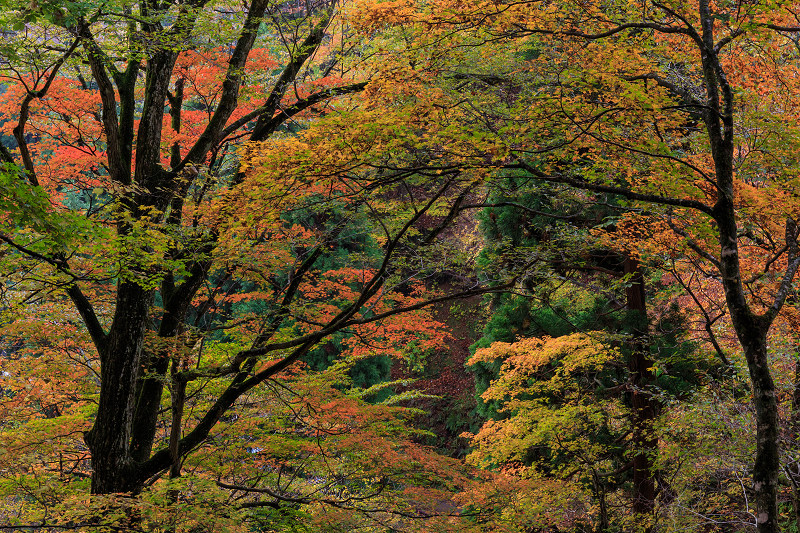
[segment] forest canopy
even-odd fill
[[[0,0],[0,531],[302,531],[561,532],[794,531],[800,528],[800,360],[798,356],[798,147],[800,7],[790,2],[522,1],[308,0],[81,2]]]

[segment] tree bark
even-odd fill
[[[139,465],[149,459],[153,449],[163,388],[163,378],[168,370],[169,358],[158,350],[149,353],[144,344],[146,330],[151,319],[154,290],[139,286],[133,279],[119,282],[113,325],[102,346],[97,343],[101,358],[101,386],[98,413],[92,428],[84,437],[92,456],[92,493],[139,492],[150,473],[144,474]],[[164,213],[181,187],[188,190],[188,184],[180,183],[174,168],[170,171],[160,166],[163,117],[174,66],[180,50],[176,45],[152,51],[145,68],[145,90],[138,127],[134,137],[135,86],[140,60],[131,60],[125,72],[119,72],[105,56],[89,30],[88,24],[82,23],[81,34],[94,76],[100,88],[103,105],[103,122],[108,144],[109,167],[112,179],[124,185],[136,183],[138,188],[122,200],[132,218],[152,217],[154,211]],[[223,95],[209,125],[192,151],[192,163],[201,163],[236,107],[239,88],[244,75],[244,65],[253,46],[268,2],[264,0],[256,0],[249,11],[223,84]],[[184,320],[191,301],[207,274],[208,260],[204,259],[190,265],[190,273],[177,288],[165,283],[162,288],[165,310],[157,336],[173,338]],[[176,42],[190,34],[197,16],[195,9],[182,12],[169,30],[162,29],[160,24],[150,24],[144,29],[148,32]],[[118,233],[126,234],[129,224],[123,216],[118,223]],[[136,146],[135,177],[130,174],[134,141]],[[180,165],[180,154],[173,151],[172,166]],[[179,118],[179,109],[173,109],[173,127]],[[119,105],[111,82],[112,76],[117,85]],[[180,214],[174,214],[171,222],[180,223]]]
[[[656,402],[647,388],[653,383],[654,378],[651,370],[653,363],[649,351],[649,340],[644,277],[637,259],[627,255],[624,261],[624,273],[631,276],[626,292],[627,306],[633,326],[631,345],[632,351],[628,364],[630,375],[630,398],[632,413],[632,440],[634,448],[633,465],[633,486],[632,511],[637,514],[651,514],[655,507],[655,455],[658,449],[658,441],[654,433],[654,423],[658,411]]]
[[[779,531],[777,499],[778,493],[778,475],[780,467],[779,440],[779,423],[776,391],[768,363],[766,332],[763,328],[753,328],[749,333],[745,331],[746,335],[740,335],[740,339],[747,337],[748,343],[742,342],[747,360],[753,391],[753,399],[756,415],[757,446],[753,474],[753,487],[759,533]]]
[[[95,494],[123,492],[136,492],[141,488],[140,481],[132,476],[133,465],[130,454],[130,446],[134,405],[134,389],[139,376],[145,332],[154,291],[145,289],[132,281],[123,281],[118,285],[117,305],[114,321],[108,336],[105,352],[101,354],[101,381],[97,415],[91,430],[84,435],[90,451],[93,471],[91,491]]]

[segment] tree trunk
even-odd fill
[[[630,375],[630,397],[632,413],[632,440],[634,448],[633,465],[633,486],[632,511],[638,514],[651,514],[655,507],[655,474],[654,461],[658,448],[658,441],[654,433],[654,424],[658,409],[652,395],[646,388],[652,384],[654,378],[650,369],[654,365],[649,353],[649,341],[644,280],[638,261],[628,255],[624,262],[624,273],[632,276],[626,290],[627,306],[633,326],[630,358],[628,364]]]
[[[101,355],[101,384],[97,415],[91,430],[85,434],[85,440],[90,450],[93,472],[91,489],[93,494],[103,494],[121,492],[137,492],[140,488],[139,483],[132,477],[133,465],[130,454],[131,431],[134,407],[134,388],[140,372],[142,350],[149,309],[152,303],[153,293],[130,281],[122,281],[118,287],[116,312],[105,350]]]
[[[717,139],[711,146],[717,146],[715,157],[719,194],[714,210],[719,229],[720,251],[719,265],[727,305],[737,337],[743,349],[748,366],[756,415],[756,451],[753,472],[753,489],[758,533],[775,533],[779,531],[777,503],[778,487],[778,475],[780,468],[778,407],[775,387],[769,366],[767,346],[767,335],[773,320],[783,303],[779,297],[767,312],[760,316],[753,313],[747,301],[743,286],[738,245],[738,231],[734,201],[732,159],[732,143],[728,140]],[[796,266],[790,266],[782,283],[781,291],[788,291],[789,282],[794,276]],[[795,260],[790,256],[790,265]]]
[[[780,467],[779,446],[779,425],[777,401],[775,387],[768,364],[766,331],[752,331],[749,344],[743,344],[753,388],[753,400],[756,413],[757,439],[755,462],[753,470],[753,487],[757,521],[759,533],[771,533],[779,531],[777,502],[778,488],[778,475]]]
[[[795,370],[794,381],[790,417],[788,427],[789,429],[788,436],[785,442],[790,446],[798,441],[800,437],[800,343],[795,339],[794,346]],[[800,528],[800,463],[795,457],[791,461],[787,461],[786,472],[792,486],[792,500],[794,515],[794,521],[797,528]],[[796,298],[793,294],[792,299],[794,304],[796,304]]]

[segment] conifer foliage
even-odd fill
[[[797,410],[796,273],[798,266],[798,7],[789,2],[521,1],[310,0],[78,2],[0,0],[0,325],[0,518],[2,527],[143,531],[427,530],[432,531],[647,531],[730,528],[770,533],[798,525]],[[479,388],[468,466],[423,447],[414,425],[416,393],[398,368],[431,373],[425,362],[448,349],[444,302],[485,295],[486,327],[470,361]],[[702,430],[713,436],[720,457],[698,443]]]

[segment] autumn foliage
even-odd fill
[[[0,1],[0,529],[115,531],[434,531],[438,532],[791,531],[800,523],[800,392],[797,358],[798,174],[798,6],[784,2],[419,2],[408,0],[101,3]],[[424,388],[458,397],[433,398]]]

